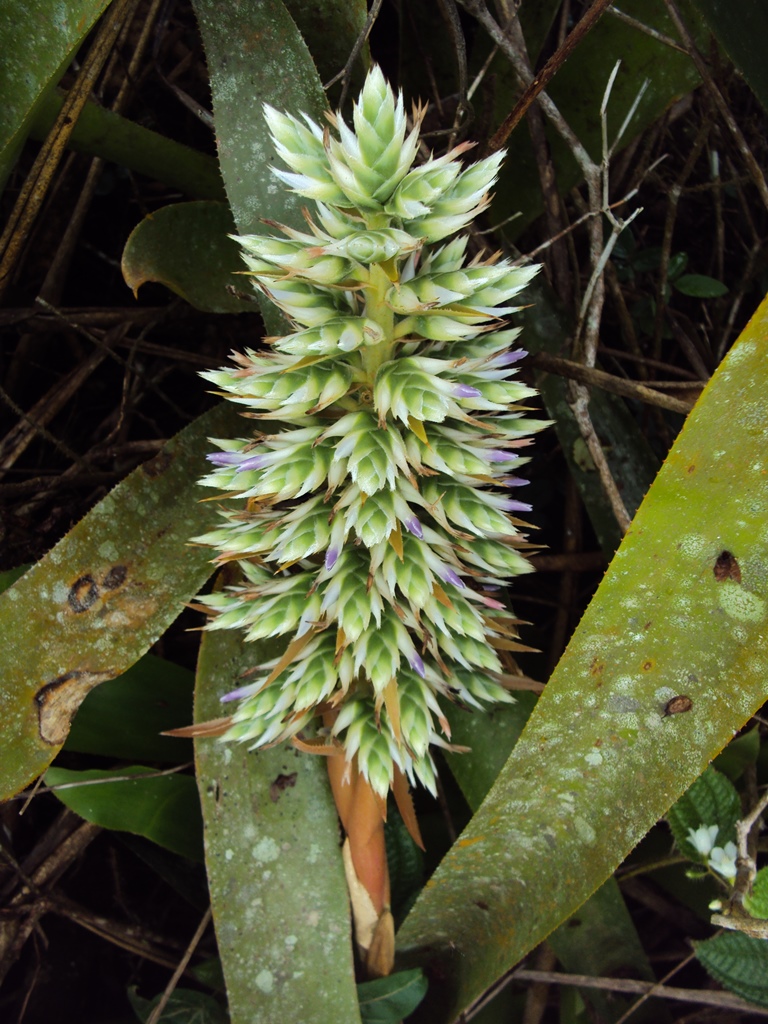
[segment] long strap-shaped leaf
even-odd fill
[[[439,1003],[430,1008],[430,1022],[449,1020],[584,902],[766,699],[768,676],[768,302],[764,302],[703,394],[640,509],[609,570],[494,787],[408,917],[398,937],[404,960],[428,965],[441,980]],[[686,713],[666,714],[666,704],[676,695],[687,695],[693,702]]]
[[[239,416],[227,402],[198,419],[164,447],[154,458],[135,470],[74,527],[61,542],[0,598],[0,649],[2,653],[2,678],[0,682],[0,799],[12,795],[46,769],[68,734],[70,720],[89,691],[96,685],[118,675],[133,664],[165,630],[211,573],[210,551],[188,545],[189,538],[210,528],[216,518],[214,505],[199,501],[205,495],[197,482],[205,467],[206,436],[236,433]]]
[[[281,1024],[292,1019],[307,1024],[353,1024],[360,1021],[352,965],[348,896],[340,854],[338,821],[328,787],[325,761],[283,747],[255,754],[208,739],[196,741],[198,774],[205,824],[206,860],[218,942],[226,981],[232,1024]],[[234,217],[240,233],[270,231],[261,222],[265,217],[302,227],[300,201],[284,189],[276,189],[269,165],[275,157],[263,117],[262,102],[321,119],[326,101],[308,49],[281,0],[262,0],[233,7],[222,0],[194,0],[210,72],[220,165]],[[243,644],[241,637],[213,634],[205,637],[197,672],[196,720],[220,715],[219,697],[236,685],[237,673],[265,656],[263,644]],[[262,309],[270,332],[280,331],[282,320],[275,306],[265,302]]]
[[[347,891],[340,854],[338,818],[328,784],[325,758],[307,756],[285,744],[260,752],[208,738],[195,740],[197,772],[205,826],[205,853],[218,945],[225,976],[231,1024],[284,1024],[291,1020],[307,1024],[360,1024],[354,977]],[[195,717],[200,722],[222,715],[219,697],[231,689],[241,672],[276,653],[266,642],[245,643],[239,633],[226,630],[204,634],[198,665]]]

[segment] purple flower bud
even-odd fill
[[[499,502],[500,507],[507,511],[522,511],[526,512],[531,511],[532,505],[511,498],[509,499],[504,499]]]
[[[229,452],[219,451],[211,453],[206,456],[207,460],[217,466],[226,466],[239,465],[243,457],[240,452]]]
[[[518,460],[519,456],[515,454],[502,450],[494,449],[496,450],[489,450],[486,456],[490,462],[505,462]]]
[[[453,569],[445,565],[439,573],[440,577],[444,582],[448,582],[461,589],[465,589],[465,585],[462,579],[457,575]]]
[[[263,454],[258,454],[245,459],[239,466],[239,472],[264,468],[267,463],[268,456]]]
[[[425,669],[422,658],[415,650],[408,660],[412,668],[422,679],[425,678]]]
[[[260,684],[250,684],[231,691],[220,698],[220,703],[225,703],[241,699],[249,696],[255,692],[260,688]]]
[[[508,351],[497,356],[492,360],[495,365],[504,366],[518,361],[528,355],[527,350],[521,349]]]
[[[528,485],[530,481],[528,479],[512,476],[500,478],[498,482],[503,485],[510,487],[516,487]]]
[[[409,532],[419,539],[423,539],[423,532],[422,527],[418,519],[415,516],[404,521],[404,523]]]
[[[331,570],[334,566],[339,556],[339,549],[329,548],[326,553],[324,566],[326,570]]]
[[[459,398],[473,398],[480,397],[481,393],[477,388],[463,384],[455,384],[452,390],[453,396]]]

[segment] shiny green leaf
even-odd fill
[[[585,901],[766,700],[768,596],[768,465],[764,457],[768,440],[768,305],[765,301],[708,385],[660,472],[494,787],[415,905],[398,935],[403,965],[432,966],[446,980],[440,1003],[432,1008],[435,1023],[452,1018]],[[693,702],[685,713],[666,714],[668,701],[682,692]],[[740,581],[721,572],[724,551],[738,564]]]
[[[0,107],[0,188],[28,134],[30,120],[44,93],[56,84],[82,41],[108,5],[109,0],[61,0],[53,8],[48,0],[6,0],[0,7],[0,35],[3,57],[0,63],[0,94],[4,98]]]
[[[427,991],[428,982],[419,969],[393,973],[388,977],[362,983],[358,987],[358,991],[362,1024],[398,1024],[418,1006]]]
[[[85,103],[68,143],[71,149],[104,159],[177,189],[195,199],[221,200],[225,198],[224,188],[215,158],[176,141],[172,140],[102,107],[94,101]],[[65,97],[61,92],[54,90],[46,93],[36,108],[29,127],[30,137],[40,140],[45,138],[61,108]]]
[[[696,274],[685,274],[673,281],[673,287],[679,292],[684,295],[697,298],[714,298],[722,296],[728,293],[728,288],[721,282],[708,276]]]
[[[194,778],[179,774],[159,775],[150,767],[131,766],[115,771],[107,772],[99,770],[74,771],[53,766],[45,774],[46,786],[67,786],[56,791],[56,796],[63,804],[86,820],[107,829],[129,832],[143,836],[172,851],[194,860],[202,859],[202,824],[198,794]]]
[[[116,678],[102,683],[88,694],[74,719],[65,744],[65,750],[94,754],[131,761],[155,761],[179,763],[193,759],[192,741],[161,735],[164,731],[186,725],[191,719],[194,679],[191,671],[147,653],[138,662]]]
[[[199,201],[163,207],[142,220],[127,239],[122,258],[122,270],[125,281],[136,294],[140,286],[148,281],[161,282],[197,309],[217,313],[256,311],[257,303],[247,276],[236,276],[245,269],[238,244],[229,237],[236,229],[230,210],[225,203]],[[238,291],[244,298],[231,293]]]

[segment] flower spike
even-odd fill
[[[402,796],[406,779],[435,791],[432,747],[449,745],[445,703],[453,700],[472,707],[513,700],[503,685],[502,650],[515,649],[514,620],[494,591],[511,575],[529,571],[519,514],[531,506],[511,496],[527,436],[548,424],[527,417],[524,403],[534,392],[516,379],[517,332],[501,322],[539,267],[516,267],[499,255],[467,257],[468,237],[451,237],[485,209],[501,163],[501,153],[462,167],[469,143],[415,166],[422,114],[418,109],[409,128],[402,95],[393,93],[379,68],[373,67],[353,108],[352,127],[339,114],[329,115],[330,128],[265,107],[266,120],[283,167],[273,171],[282,182],[315,205],[302,232],[270,222],[270,234],[238,238],[250,277],[291,319],[290,334],[269,340],[269,350],[234,355],[232,366],[202,375],[264,428],[251,437],[217,440],[203,484],[247,501],[223,512],[220,526],[196,540],[215,550],[217,562],[240,562],[242,580],[202,599],[213,615],[209,628],[241,628],[249,641],[283,636],[285,652],[223,699],[234,711],[226,737],[258,747],[293,739],[307,749],[299,733],[317,718],[327,742],[317,741],[340,779],[361,775],[380,806],[391,787]]]

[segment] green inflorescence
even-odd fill
[[[331,115],[332,132],[266,106],[266,117],[278,154],[288,169],[274,172],[289,188],[315,202],[304,232],[277,225],[281,236],[250,235],[238,238],[253,282],[289,317],[294,333],[270,339],[270,350],[233,355],[234,366],[202,374],[252,418],[279,422],[278,428],[243,439],[215,440],[214,469],[200,483],[245,498],[245,508],[224,511],[222,527],[195,539],[218,550],[217,561],[241,564],[243,581],[202,599],[214,615],[209,628],[242,628],[247,640],[286,637],[286,655],[263,666],[258,676],[225,698],[238,701],[227,737],[259,747],[293,737],[321,712],[330,712],[325,725],[380,796],[386,795],[397,769],[435,790],[431,744],[447,746],[443,698],[479,708],[483,702],[511,701],[497,650],[514,647],[514,618],[491,591],[511,575],[529,571],[517,513],[530,507],[507,495],[519,483],[520,450],[545,422],[527,417],[523,402],[536,392],[514,379],[516,362],[525,352],[510,349],[519,331],[504,328],[500,318],[516,310],[509,302],[539,270],[536,266],[516,267],[496,256],[468,259],[466,235],[443,242],[485,209],[503,154],[462,167],[465,144],[415,167],[422,113],[417,109],[408,134],[402,96],[395,97],[378,68],[371,70],[354,109],[354,129]]]

